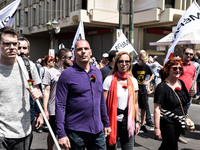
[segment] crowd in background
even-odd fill
[[[55,56],[46,56],[37,60],[35,64],[31,61],[29,41],[23,37],[19,38],[16,32],[12,28],[6,27],[0,30],[1,46],[0,69],[1,73],[0,78],[8,88],[0,86],[1,101],[8,109],[13,102],[18,107],[12,106],[12,110],[7,110],[8,114],[3,113],[5,108],[0,105],[1,119],[4,124],[0,123],[0,148],[25,150],[30,149],[33,136],[32,132],[35,127],[40,132],[44,122],[40,111],[35,102],[38,98],[41,100],[45,114],[53,130],[54,134],[58,136],[58,142],[62,148],[81,149],[116,149],[118,139],[123,150],[132,150],[134,147],[134,137],[139,133],[148,133],[146,126],[154,127],[154,134],[157,139],[162,139],[162,143],[159,149],[178,149],[178,141],[184,133],[184,120],[191,103],[190,98],[199,99],[199,87],[200,77],[198,77],[197,82],[193,88],[194,77],[199,67],[200,59],[200,50],[196,51],[195,58],[193,49],[187,48],[184,50],[182,56],[173,58],[167,62],[163,67],[158,61],[158,56],[149,56],[145,50],[140,50],[137,57],[134,61],[128,52],[119,52],[115,50],[102,54],[102,58],[99,62],[92,54],[92,50],[89,43],[85,40],[81,40],[77,41],[74,52],[75,60],[73,60],[72,53],[69,49],[62,47]],[[152,121],[151,114],[149,107],[149,94],[154,95],[154,121]],[[50,133],[47,138],[47,144],[49,150],[53,149],[54,142]],[[15,89],[19,90],[13,98],[8,92],[13,93],[12,88],[8,89],[13,84],[12,79],[16,84]],[[27,78],[34,80],[32,90],[30,87],[26,89]],[[11,118],[15,120],[16,126],[12,123]],[[11,98],[8,103],[4,99]],[[20,105],[15,102],[20,100]],[[141,114],[139,119],[139,109]]]

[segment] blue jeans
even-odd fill
[[[70,130],[66,130],[67,135],[70,141],[71,147],[71,149],[69,150],[85,150],[86,147],[87,149],[88,150],[106,150],[106,141],[104,133],[104,131],[103,129],[100,133],[94,134],[89,133],[85,132],[76,131]]]
[[[147,98],[147,102],[146,115],[146,122],[152,121],[151,120],[151,115],[149,105],[149,97]]]
[[[29,148],[31,135],[29,135],[23,138],[13,139],[15,138],[4,138],[0,137],[0,150],[28,150]]]

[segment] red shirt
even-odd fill
[[[190,61],[187,65],[184,61],[183,64],[183,68],[184,74],[180,77],[178,78],[184,82],[186,87],[189,93],[190,88],[191,88],[193,83],[193,79],[195,76],[195,72],[196,70],[194,64]]]

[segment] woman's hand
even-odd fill
[[[140,124],[138,123],[136,123],[136,130],[135,128],[136,135],[139,134],[140,128]]]
[[[155,139],[161,140],[159,139],[163,138],[161,137],[161,133],[160,129],[154,129],[154,133]]]

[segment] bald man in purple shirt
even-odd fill
[[[105,137],[110,134],[111,130],[110,127],[110,123],[107,114],[105,100],[103,95],[102,76],[100,70],[93,66],[88,63],[92,54],[92,51],[89,44],[86,40],[80,40],[76,42],[74,54],[76,59],[74,65],[63,71],[60,77],[57,85],[56,98],[56,112],[55,116],[56,118],[57,132],[60,146],[65,149],[70,148],[73,150],[77,149],[81,150],[85,150],[86,147],[89,150],[106,150],[106,142]]]

